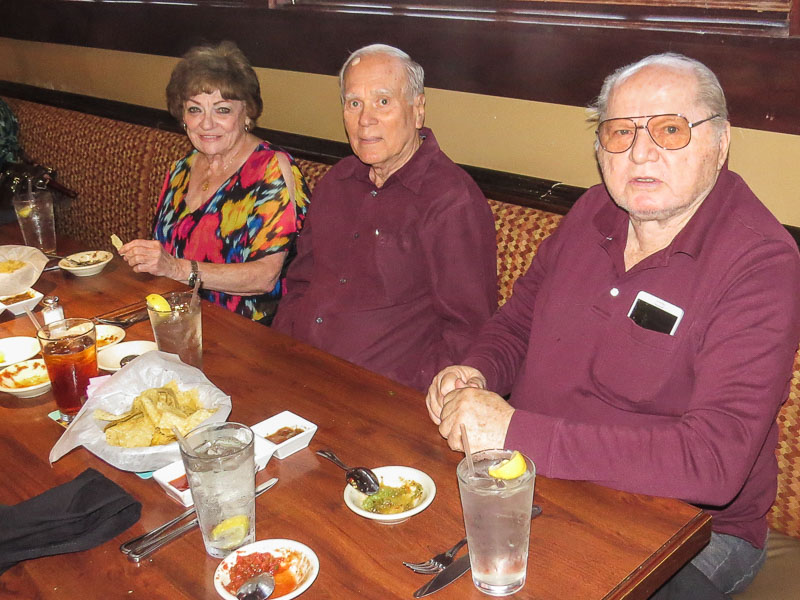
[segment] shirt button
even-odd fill
[[[374,233],[376,237],[380,235],[380,233],[379,229],[376,229]]]
[[[377,190],[372,190],[370,193],[372,197],[376,197],[378,194]]]
[[[354,239],[358,239],[359,237],[359,232],[355,232],[353,235]]]
[[[347,279],[345,278],[341,278],[339,281],[340,284],[345,284],[347,281]]]
[[[620,294],[619,290],[615,287],[610,290],[610,294],[612,297],[616,297]]]
[[[321,324],[323,322],[323,318],[321,317],[317,317],[315,320],[315,321],[317,324]]]

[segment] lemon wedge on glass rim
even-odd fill
[[[527,470],[527,464],[525,459],[520,452],[514,451],[511,457],[503,460],[497,465],[489,469],[488,474],[493,478],[506,480],[515,479],[524,474]]]
[[[148,306],[154,310],[160,312],[169,312],[172,310],[170,305],[164,297],[158,294],[153,293],[146,296],[146,301]]]
[[[248,515],[238,515],[228,518],[222,521],[214,527],[211,533],[211,537],[217,547],[224,549],[234,549],[242,544],[249,532],[250,521]]]

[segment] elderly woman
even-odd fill
[[[259,84],[255,73],[243,53],[230,41],[215,45],[192,48],[174,69],[166,91],[169,111],[182,125],[195,149],[172,165],[166,177],[157,207],[153,240],[134,240],[120,247],[120,253],[135,272],[145,272],[185,282],[192,286],[200,280],[202,297],[259,322],[270,324],[282,292],[282,276],[294,251],[294,241],[307,211],[309,192],[300,171],[289,155],[250,133],[262,109]]]

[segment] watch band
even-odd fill
[[[194,287],[197,282],[199,278],[199,267],[197,261],[192,260],[190,261],[191,267],[191,272],[188,278],[187,282],[190,287]]]

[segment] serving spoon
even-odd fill
[[[275,587],[275,582],[273,577],[269,572],[264,572],[252,577],[239,587],[236,593],[237,600],[265,600],[271,596]]]
[[[372,495],[378,492],[380,488],[380,483],[374,472],[365,467],[358,467],[352,468],[346,465],[330,450],[318,450],[316,454],[329,460],[341,468],[346,471],[346,479],[349,484],[361,492],[367,495]]]

